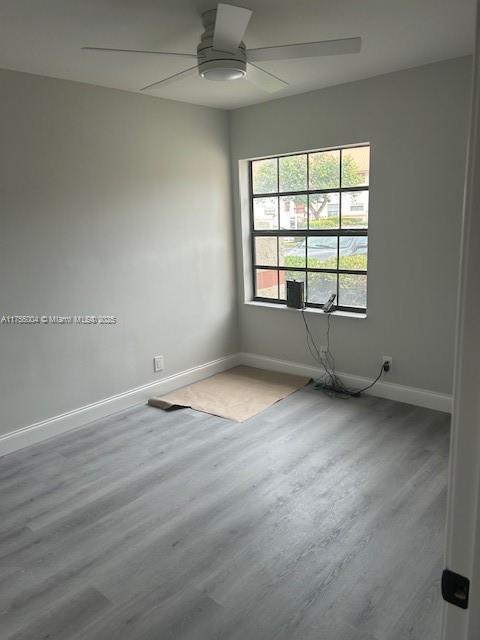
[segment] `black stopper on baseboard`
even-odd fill
[[[468,608],[470,582],[468,578],[447,569],[444,569],[442,576],[442,582],[441,586],[442,590],[442,596],[445,601],[449,603],[464,609]]]

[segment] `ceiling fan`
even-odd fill
[[[357,37],[287,45],[272,46],[247,50],[242,40],[252,15],[252,10],[218,2],[217,8],[206,11],[202,15],[204,30],[196,54],[129,49],[115,49],[99,47],[81,47],[87,51],[141,54],[147,54],[195,59],[197,64],[180,72],[142,87],[141,92],[155,87],[164,86],[197,73],[204,79],[219,81],[234,80],[245,78],[271,94],[289,85],[285,81],[257,66],[258,62],[305,58],[333,55],[359,53],[361,46],[361,38]]]

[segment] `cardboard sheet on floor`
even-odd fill
[[[304,386],[310,381],[308,377],[294,375],[270,371],[244,366],[239,366],[162,396],[152,398],[148,401],[149,405],[166,410],[171,410],[187,407],[240,422],[244,421]]]

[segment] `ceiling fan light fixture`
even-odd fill
[[[204,62],[199,65],[199,75],[205,79],[215,81],[229,81],[243,79],[246,75],[246,62],[241,60],[218,59],[220,60],[212,60]]]
[[[198,73],[201,78],[218,82],[237,80],[244,78],[268,93],[274,93],[287,87],[288,83],[254,63],[282,60],[313,58],[336,55],[358,53],[361,48],[362,38],[358,37],[271,46],[247,50],[243,39],[252,15],[252,10],[219,2],[216,7],[206,11],[201,16],[204,29],[197,47],[197,54],[136,49],[116,49],[100,47],[82,47],[83,50],[122,53],[190,58],[196,58],[197,64],[174,74],[146,85],[139,90],[146,91],[156,87],[163,87]]]

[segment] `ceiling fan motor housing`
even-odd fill
[[[247,64],[245,43],[241,42],[236,52],[218,51],[213,48],[213,41],[215,24],[217,9],[212,9],[202,14],[202,20],[205,30],[201,37],[201,40],[197,48],[198,64],[198,71],[200,76],[206,79],[220,81],[240,79],[246,76],[246,64]]]

